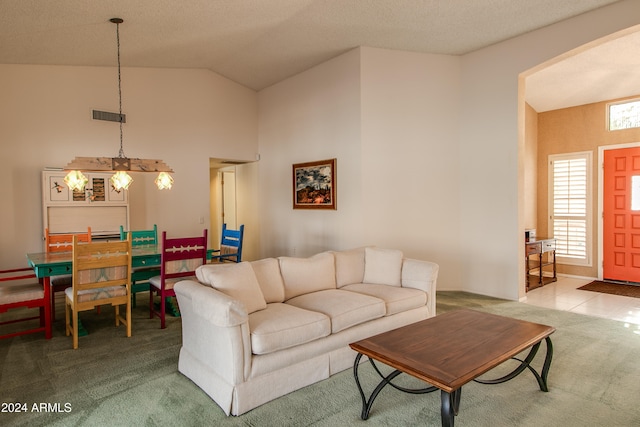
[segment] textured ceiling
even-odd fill
[[[531,75],[526,82],[527,101],[536,111],[541,112],[606,100],[640,95],[640,29],[620,37],[610,40],[571,56]]]
[[[125,21],[120,27],[122,63],[124,67],[208,68],[251,89],[260,90],[358,46],[364,46],[444,54],[464,54],[612,3],[617,0],[589,0],[571,1],[549,0],[179,0],[0,0],[0,63],[108,66],[116,65],[115,26],[108,20],[120,16]]]

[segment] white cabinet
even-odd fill
[[[128,195],[126,190],[116,191],[111,185],[109,180],[113,173],[84,173],[89,180],[84,191],[73,191],[64,183],[65,171],[43,171],[43,197],[46,204],[71,204],[75,205],[96,203],[107,204],[113,203],[118,204],[126,204],[128,201]]]
[[[109,179],[113,173],[84,173],[89,180],[84,191],[71,191],[64,182],[66,171],[42,171],[43,218],[43,236],[44,228],[48,228],[50,233],[86,232],[87,227],[91,227],[93,236],[113,236],[119,233],[120,224],[129,229],[129,207],[127,190],[116,191],[111,185]]]

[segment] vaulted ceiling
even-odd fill
[[[180,0],[0,0],[0,64],[36,64],[110,66],[116,65],[115,25],[109,22],[109,18],[118,17],[125,19],[120,28],[122,63],[124,67],[159,67],[208,69],[250,88],[260,90],[358,46],[365,46],[452,55],[464,54],[615,2],[611,0],[560,1],[556,0]],[[545,109],[558,104],[546,100]],[[582,87],[593,87],[587,81]]]

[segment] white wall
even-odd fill
[[[621,2],[489,47],[462,57],[462,77],[461,86],[464,99],[461,112],[460,131],[461,189],[460,195],[461,219],[463,290],[510,299],[524,297],[524,211],[523,207],[524,187],[524,97],[518,86],[519,74],[552,58],[588,42],[640,22],[640,2],[631,0]]]
[[[458,283],[458,178],[457,123],[459,104],[459,58],[440,55],[427,55],[361,47],[260,92],[260,167],[262,204],[270,207],[262,219],[262,244],[265,256],[290,255],[305,256],[327,249],[344,249],[365,245],[376,245],[404,250],[406,256],[435,260],[445,266],[441,283]],[[292,164],[337,157],[337,211],[292,210]]]
[[[242,257],[243,260],[253,260],[260,259],[260,235],[262,212],[259,202],[259,187],[258,189],[260,165],[258,161],[241,165],[235,167],[236,175],[237,201],[237,224],[244,224],[243,252]]]
[[[640,1],[623,1],[461,57],[453,57],[359,48],[260,92],[260,180],[261,206],[269,206],[263,217],[261,239],[263,256],[292,255],[295,247],[300,257],[326,249],[338,249],[368,244],[400,248],[409,256],[435,260],[442,265],[438,289],[456,289],[515,300],[524,295],[524,211],[523,207],[524,167],[524,88],[519,89],[519,75],[530,68],[585,43],[637,23],[640,19]],[[291,209],[291,163],[338,157],[338,210],[334,212],[295,211]]]
[[[132,228],[153,224],[176,233],[199,233],[203,225],[198,223],[200,215],[209,224],[209,157],[254,160],[258,150],[262,158],[257,165],[260,256],[296,255],[305,256],[327,249],[342,249],[368,244],[400,248],[409,256],[436,260],[442,267],[438,289],[457,289],[511,299],[524,295],[523,230],[524,88],[518,88],[520,74],[562,53],[613,32],[640,23],[640,1],[626,0],[458,58],[360,47],[261,91],[258,95],[213,73],[197,70],[123,69],[123,108],[128,120],[125,129],[125,153],[131,157],[159,157],[175,168],[176,187],[168,193],[155,191],[151,177],[138,179],[132,186]],[[40,170],[45,166],[62,166],[76,155],[115,156],[119,146],[116,124],[90,120],[91,109],[117,111],[117,88],[114,68],[0,65],[0,153],[4,164],[0,171],[0,237],[0,262],[4,268],[24,264],[24,252],[41,250]],[[338,187],[336,211],[292,210],[291,164],[337,157]]]
[[[457,132],[460,106],[460,59],[454,56],[422,54],[362,47],[361,72],[362,102],[361,115],[362,129],[363,223],[363,243],[401,249],[407,257],[430,260],[440,263],[439,289],[459,289],[460,252],[459,161]]]
[[[209,223],[209,157],[217,157],[253,160],[257,151],[257,93],[211,72],[200,70],[122,68],[123,112],[128,116],[124,128],[124,150],[127,157],[156,158],[166,161],[174,170],[175,185],[171,191],[159,191],[154,187],[152,174],[133,174],[134,182],[130,188],[131,228],[146,228],[156,223],[159,229],[177,235],[198,235]],[[94,109],[118,112],[116,68],[13,65],[0,65],[0,156],[4,164],[0,171],[0,199],[3,205],[0,211],[0,269],[25,265],[25,253],[42,251],[41,170],[46,166],[62,167],[76,156],[117,156],[119,148],[119,128],[117,123],[92,120],[90,112]],[[199,217],[204,217],[204,224],[200,224]]]
[[[261,256],[297,255],[306,256],[327,249],[341,249],[363,244],[362,229],[364,220],[362,197],[360,101],[360,54],[356,49],[259,92],[260,123],[259,128],[259,139],[261,159],[259,163],[261,220]],[[292,164],[337,157],[337,211],[292,210]]]

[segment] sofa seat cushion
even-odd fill
[[[405,288],[385,285],[361,283],[359,284],[345,285],[342,289],[379,298],[385,302],[386,310],[386,316],[393,315],[405,311],[420,307],[425,306],[427,302],[427,294],[421,290],[410,288]]]
[[[331,323],[329,318],[321,313],[307,310],[283,303],[267,304],[266,309],[255,312],[249,315],[249,326],[251,339],[252,353],[257,354],[265,354],[307,343],[328,336],[331,332]]]
[[[338,289],[330,289],[303,295],[290,299],[285,303],[301,308],[322,313],[328,316],[331,321],[331,333],[336,333],[353,326],[381,317],[385,316],[385,304],[383,300],[370,296]]]

